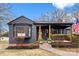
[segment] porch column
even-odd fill
[[[72,24],[70,27],[70,39],[72,42]]]
[[[61,34],[65,34],[63,33],[64,31],[64,29],[61,29]]]
[[[61,33],[62,35],[62,29],[60,29]]]
[[[41,39],[42,39],[42,36],[41,25],[39,27],[39,34],[38,38]]]
[[[63,32],[64,30],[62,28],[62,34],[65,34]]]
[[[49,40],[51,37],[50,38],[51,33],[51,25],[49,25]]]

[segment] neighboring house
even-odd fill
[[[47,40],[47,38],[50,38],[50,34],[72,34],[72,24],[74,23],[70,22],[66,22],[61,20],[57,22],[49,21],[45,21],[47,22],[43,21],[39,22],[41,21],[33,21],[23,16],[22,16],[20,17],[19,17],[12,21],[8,23],[9,27],[9,42],[12,43],[16,43],[15,37],[21,36],[25,36],[26,38],[24,41],[24,43],[34,42],[38,40],[39,37],[39,39],[44,38],[42,39]]]
[[[9,37],[0,37],[0,41],[9,41]]]

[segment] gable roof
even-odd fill
[[[30,19],[26,17],[22,16],[19,17],[13,20],[8,23],[9,24],[21,23],[24,23],[31,24],[35,22]]]

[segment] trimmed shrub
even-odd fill
[[[77,42],[75,43],[79,42],[79,35],[75,34],[73,34],[72,37],[72,42]]]
[[[70,40],[70,36],[69,36],[65,34],[53,34],[52,36],[51,34],[51,39],[54,40]]]
[[[72,46],[77,47],[79,47],[79,35],[77,34],[73,34],[72,37]]]
[[[51,34],[52,44],[50,45],[57,47],[67,47],[71,45],[71,43],[69,42],[64,42],[64,40],[66,40],[70,41],[70,35],[62,34],[53,34],[52,36]]]
[[[79,35],[78,34],[72,34],[72,42],[62,42],[63,39],[65,39],[65,40],[69,40],[70,37],[71,37],[71,35],[66,35],[66,36],[65,35],[62,35],[63,34],[59,35],[59,34],[52,35],[53,37],[52,38],[55,42],[52,43],[52,46],[61,47],[62,46],[62,47],[68,47],[69,46],[69,47],[79,47]],[[61,41],[56,41],[56,40],[61,40]],[[64,38],[62,38],[64,36]],[[62,40],[61,39],[62,39]]]
[[[75,48],[79,47],[79,43],[72,42],[72,47],[77,47]]]

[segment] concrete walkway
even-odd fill
[[[69,52],[61,50],[54,48],[52,48],[50,44],[46,43],[44,43],[40,45],[40,48],[48,51],[62,56],[79,56],[79,53],[71,52]]]

